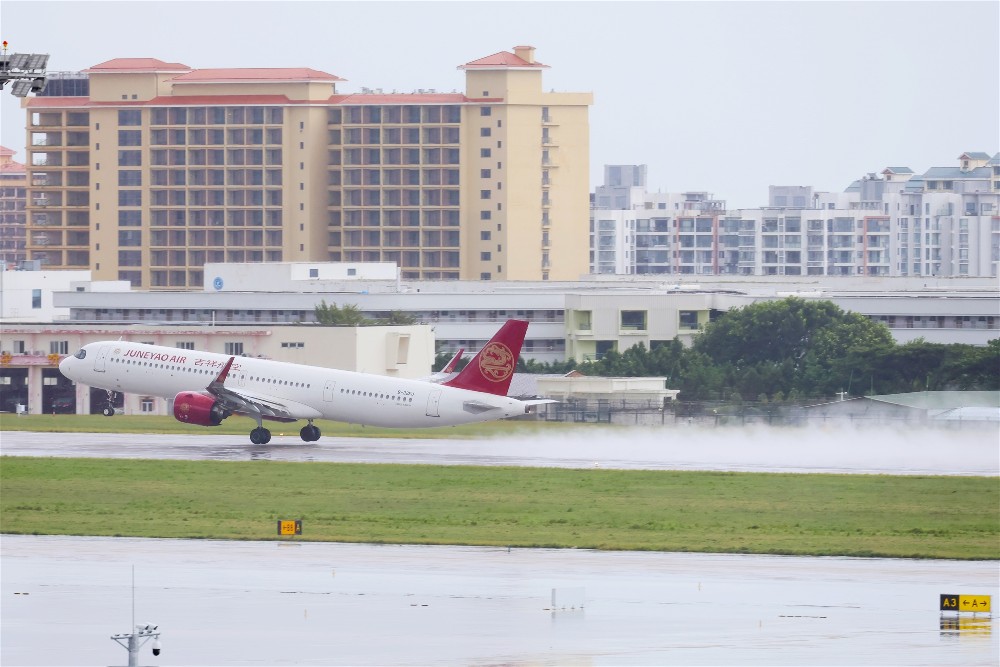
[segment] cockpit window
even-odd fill
[[[86,350],[82,348],[74,355],[74,356],[79,359],[84,359],[86,356]]]

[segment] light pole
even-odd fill
[[[140,648],[147,643],[150,639],[154,639],[152,650],[154,656],[158,656],[161,650],[161,645],[159,641],[160,634],[157,630],[158,626],[150,624],[144,625],[135,625],[136,632],[112,635],[111,639],[115,641],[128,650],[129,656],[128,663],[128,667],[138,667],[138,653]]]
[[[7,54],[8,42],[4,39],[0,53],[0,89],[5,88],[8,82],[12,82],[11,93],[16,97],[25,97],[30,93],[39,93],[43,91],[46,83],[46,67],[49,56],[45,54],[23,54],[17,53]]]

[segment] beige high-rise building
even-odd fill
[[[17,266],[26,259],[25,245],[26,215],[26,170],[24,165],[14,159],[15,152],[0,145],[0,264],[8,268]]]
[[[147,289],[202,289],[206,262],[397,261],[404,279],[573,280],[588,272],[589,160],[589,93],[542,92],[543,65],[534,59],[534,48],[522,46],[465,64],[466,94],[419,90],[405,95],[365,89],[360,94],[337,94],[339,77],[311,69],[199,69],[149,58],[111,60],[90,68],[83,86],[78,75],[64,88],[53,78],[42,96],[26,98],[29,158],[28,255],[51,269],[92,268],[96,280],[124,279]]]

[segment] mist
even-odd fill
[[[986,424],[955,429],[920,426],[853,427],[849,425],[795,428],[762,426],[748,427],[613,428],[595,427],[591,433],[584,428],[564,433],[529,437],[500,437],[489,441],[490,453],[500,464],[601,468],[864,474],[1000,476],[1000,425]],[[460,450],[482,454],[487,443],[476,442],[462,446]]]

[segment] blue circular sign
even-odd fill
[[[213,287],[217,290],[221,290],[223,286],[223,279],[220,277],[215,277],[213,281]]]

